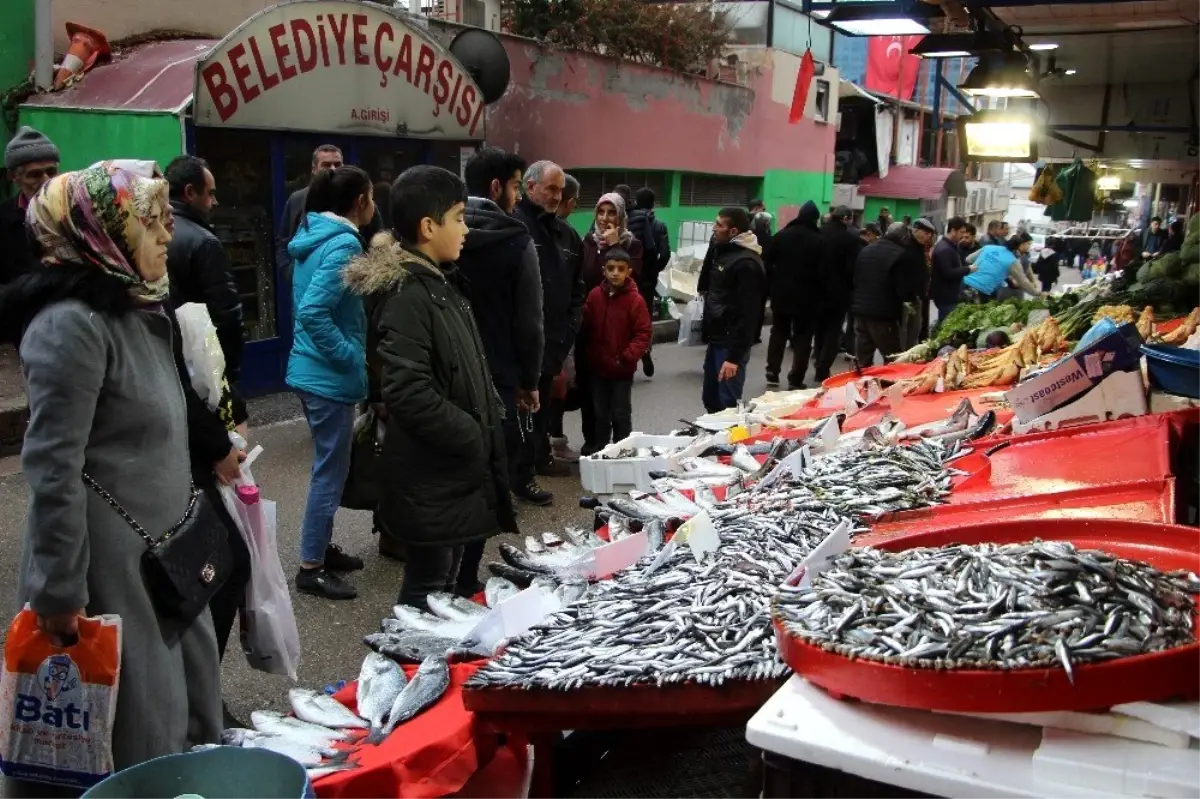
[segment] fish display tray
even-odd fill
[[[1095,710],[1126,702],[1200,698],[1200,643],[1196,642],[1169,650],[1097,663],[1075,664],[1073,685],[1061,667],[1000,670],[944,670],[904,667],[861,659],[852,660],[807,643],[787,633],[776,616],[776,639],[783,659],[798,674],[834,695],[885,705],[941,711],[1018,713],[1063,710]],[[958,544],[1019,543],[1035,539],[1068,541],[1082,549],[1099,549],[1121,557],[1145,562],[1163,570],[1187,569],[1200,572],[1200,533],[1190,527],[1106,519],[1058,519],[998,522],[907,535],[876,544],[878,548],[891,551]]]
[[[696,439],[685,436],[657,435],[633,433],[625,439],[607,446],[594,456],[582,457],[579,462],[581,484],[584,490],[599,494],[610,494],[622,491],[636,490],[647,491],[652,490],[651,472],[668,470],[679,458],[690,454],[684,449]],[[682,452],[672,455],[604,459],[603,454],[614,455],[624,449],[650,448],[661,447],[679,448]]]

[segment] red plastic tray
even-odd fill
[[[1058,710],[1095,710],[1126,702],[1200,698],[1200,643],[1196,642],[1173,650],[1094,664],[1075,665],[1073,685],[1062,668],[997,671],[916,669],[864,660],[853,661],[803,642],[787,634],[776,619],[776,637],[783,659],[799,674],[834,695],[861,699],[872,703],[932,710],[968,712],[1040,712]],[[1016,543],[1039,538],[1046,540],[1068,540],[1080,547],[1100,549],[1127,558],[1141,560],[1164,570],[1184,568],[1200,572],[1200,531],[1190,527],[1095,519],[1063,519],[986,524],[910,535],[880,543],[879,548],[895,551],[916,547],[984,543]]]

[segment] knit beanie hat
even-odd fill
[[[26,164],[42,161],[60,161],[60,152],[50,139],[30,126],[22,126],[8,143],[5,149],[5,168],[10,170]]]

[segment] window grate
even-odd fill
[[[463,0],[462,5],[462,24],[481,28],[486,26],[486,20],[485,5],[483,0]]]
[[[578,206],[583,209],[593,208],[603,194],[610,192],[616,186],[622,184],[628,185],[634,193],[642,187],[649,187],[655,194],[656,206],[670,205],[668,186],[669,172],[579,169],[567,171],[580,182],[580,195]]]
[[[682,176],[679,206],[723,207],[732,206],[745,208],[758,189],[759,181],[750,178],[730,177],[699,174],[686,174]]]

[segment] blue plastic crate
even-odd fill
[[[1200,399],[1200,351],[1167,345],[1143,345],[1141,349],[1146,357],[1150,383],[1155,388],[1167,393]]]

